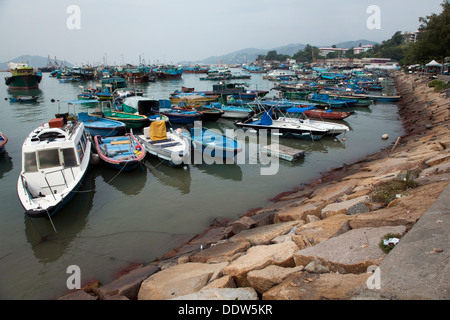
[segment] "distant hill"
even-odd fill
[[[278,54],[283,54],[292,56],[300,50],[304,49],[306,45],[304,44],[289,44],[284,46],[273,48],[268,50],[266,49],[248,48],[236,51],[225,55],[219,56],[212,56],[202,60],[194,61],[181,61],[177,64],[186,65],[191,64],[237,64],[250,63],[255,61],[258,56],[262,54],[266,55],[268,51],[276,50]],[[333,44],[323,45],[313,45],[319,47],[330,47],[335,44],[337,48],[350,48],[359,46],[359,44],[363,45],[370,44],[377,44],[377,42],[361,39],[363,40],[350,41]]]
[[[250,63],[256,60],[257,56],[261,54],[266,54],[267,50],[252,48],[242,49],[225,55],[219,56],[211,56],[205,59],[197,61],[182,61],[178,63],[182,65],[195,64],[237,64]]]
[[[365,40],[361,40],[342,42],[335,44],[337,48],[347,48],[347,49],[359,47],[360,43],[362,45],[360,46],[369,45],[374,45],[379,43],[373,41]]]
[[[33,55],[23,55],[11,60],[12,61],[2,62],[0,64],[0,70],[4,70],[8,69],[8,63],[11,62],[24,62],[28,63],[28,65],[34,68],[39,68],[47,66],[48,62],[48,57],[45,57]],[[73,64],[59,60],[57,60],[58,64],[60,65],[73,66]],[[50,62],[54,63],[54,58],[52,58]]]

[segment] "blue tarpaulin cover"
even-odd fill
[[[272,120],[272,110],[269,110],[264,112],[261,118],[261,125],[272,125],[273,121]]]

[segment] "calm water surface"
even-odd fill
[[[329,138],[314,142],[280,137],[281,144],[307,151],[304,159],[294,162],[280,160],[278,174],[266,176],[260,175],[261,164],[206,165],[190,165],[187,169],[169,167],[150,157],[138,170],[121,174],[102,165],[92,166],[80,191],[66,207],[53,217],[56,233],[47,219],[31,219],[26,216],[17,196],[16,187],[21,165],[21,146],[26,136],[36,127],[52,118],[58,110],[58,103],[50,100],[73,100],[81,90],[79,85],[94,86],[94,82],[80,83],[62,83],[44,73],[39,89],[31,92],[10,92],[4,82],[4,77],[10,73],[0,73],[0,129],[9,139],[5,154],[0,157],[0,299],[53,299],[66,293],[67,266],[78,265],[81,270],[82,284],[94,278],[105,284],[114,279],[114,274],[131,263],[148,263],[201,232],[217,218],[237,218],[249,209],[266,205],[271,197],[319,177],[320,173],[360,159],[392,144],[403,132],[395,103],[375,104],[367,108],[355,108],[357,113],[344,121],[352,129],[346,136],[346,140]],[[215,82],[198,80],[204,75],[184,74],[181,80],[171,80],[139,85],[149,98],[167,99],[170,93],[184,86],[202,90],[210,90]],[[263,79],[261,74],[252,74],[252,80],[245,80],[251,89],[270,90],[274,83]],[[39,95],[39,102],[30,104],[13,103],[5,99],[13,95]],[[217,123],[203,124],[207,128],[235,129],[232,121],[221,119]],[[389,140],[380,139],[385,132],[389,134]],[[61,103],[62,112],[67,110],[67,105]],[[395,88],[389,87],[390,93],[395,93]],[[246,157],[255,160],[254,154]],[[270,97],[278,91],[271,91]]]

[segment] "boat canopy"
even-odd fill
[[[264,112],[261,118],[261,120],[260,124],[263,125],[272,125],[273,122],[272,117],[272,110],[269,110]]]

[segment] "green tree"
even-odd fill
[[[433,59],[443,63],[446,57],[450,57],[450,4],[448,0],[444,0],[441,6],[444,10],[439,15],[433,14],[424,18],[420,16],[419,20],[421,24],[419,28],[419,34],[417,40],[417,42],[410,45],[405,53],[405,57],[404,62],[408,64],[414,64],[418,63],[423,64],[428,62]]]
[[[310,63],[316,60],[317,59],[323,58],[320,54],[320,49],[309,44],[307,44],[303,50],[299,50],[296,54],[293,55],[293,59],[297,60],[299,62],[306,62]]]

